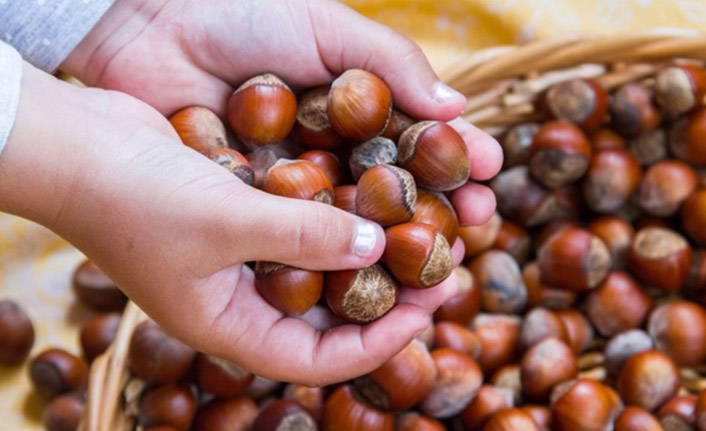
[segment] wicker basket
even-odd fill
[[[495,135],[500,135],[513,124],[540,119],[543,115],[535,110],[535,102],[539,94],[556,83],[580,77],[597,79],[607,90],[636,79],[650,83],[650,78],[661,69],[676,62],[703,62],[706,58],[706,34],[673,28],[662,28],[621,36],[570,36],[541,41],[519,46],[499,46],[480,51],[441,73],[442,79],[468,96],[468,104],[463,118]],[[132,331],[146,317],[138,307],[129,302],[115,341],[108,351],[93,362],[90,374],[87,406],[80,431],[98,431],[131,430],[133,425],[126,411],[126,398],[133,398],[137,391],[130,387],[126,361],[128,348]],[[588,355],[580,359],[580,368],[589,370],[585,376],[591,376],[591,367],[600,364],[601,358]],[[681,377],[698,385],[693,390],[702,390],[703,380],[683,373]]]

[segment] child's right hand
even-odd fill
[[[254,289],[252,272],[243,262],[260,260],[275,261],[309,269],[328,270],[364,267],[378,261],[385,245],[382,229],[374,224],[372,230],[359,229],[366,221],[328,205],[272,196],[243,184],[234,175],[182,144],[168,122],[157,111],[134,98],[116,92],[79,88],[59,81],[25,64],[19,112],[7,146],[0,156],[0,209],[41,223],[67,239],[101,267],[143,309],[170,332],[198,350],[229,359],[259,375],[272,379],[319,385],[342,380],[371,371],[402,348],[429,324],[430,314],[457,289],[454,277],[437,287],[421,291],[403,290],[399,304],[383,318],[366,326],[346,325],[322,333],[302,320],[285,316],[267,304]],[[371,239],[356,242],[356,232],[374,231],[373,248],[359,247]]]

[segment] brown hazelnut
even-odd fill
[[[268,404],[261,409],[254,422],[251,429],[253,431],[317,431],[318,428],[316,422],[309,412],[297,402],[292,400],[278,399]]]
[[[567,341],[567,331],[562,321],[556,314],[551,311],[541,307],[537,307],[529,311],[524,317],[519,340],[521,350],[525,351],[541,341],[548,338],[555,338],[562,341]]]
[[[223,167],[233,174],[246,184],[253,186],[255,179],[255,174],[246,157],[237,151],[229,148],[223,148],[212,151],[210,155],[211,160]]]
[[[635,281],[628,273],[614,271],[595,289],[591,291],[585,303],[586,313],[594,327],[604,336],[611,336],[624,331],[641,327],[653,305],[653,299]]]
[[[501,410],[514,406],[513,393],[510,389],[488,385],[484,385],[479,390],[477,394],[468,406],[460,413],[461,421],[467,429],[481,429],[492,415]]]
[[[332,271],[325,274],[325,295],[327,303],[333,312],[347,321],[360,324],[370,322],[377,319],[387,313],[396,303],[398,292],[397,286],[394,280],[381,265],[376,264],[369,267],[357,270]]]
[[[599,127],[603,121],[608,111],[608,97],[604,88],[596,81],[592,79],[574,79],[554,85],[547,91],[545,101],[548,109],[553,117],[565,119],[587,131],[592,131]]]
[[[567,228],[557,232],[544,242],[538,252],[538,262],[542,281],[554,286],[574,291],[581,291],[591,289],[598,285],[607,275],[611,266],[611,258],[610,253],[605,244],[597,237],[586,230],[577,228]]]
[[[614,431],[664,431],[661,424],[659,422],[650,412],[640,407],[634,406],[626,406],[616,420],[614,427]]]
[[[258,407],[252,399],[245,397],[237,397],[223,400],[215,399],[199,407],[194,426],[194,431],[250,431],[252,425],[258,413]]]
[[[655,348],[651,337],[644,331],[640,329],[634,329],[617,334],[609,339],[604,349],[605,365],[610,376],[617,377],[622,367],[626,360],[638,353]]]
[[[631,139],[628,144],[628,149],[635,157],[638,162],[641,166],[650,166],[668,157],[668,151],[667,134],[665,130],[661,128],[656,128],[645,132]]]
[[[547,400],[551,391],[557,384],[576,378],[578,372],[578,366],[572,350],[562,341],[556,338],[547,338],[532,346],[524,355],[521,362],[521,380],[523,393],[528,399],[542,401]]]
[[[389,165],[375,165],[364,172],[358,182],[356,194],[356,214],[385,226],[389,226],[409,221],[415,213],[417,198],[417,191],[413,176],[403,169]]]
[[[690,274],[685,284],[685,291],[687,295],[689,294],[703,297],[706,292],[706,249],[696,249],[694,252]]]
[[[271,194],[297,199],[312,200],[327,204],[333,204],[333,187],[327,174],[313,162],[306,160],[296,160],[280,159],[267,171],[263,186],[263,190]]]
[[[471,169],[468,154],[468,149],[462,137],[452,127],[445,123],[437,121],[422,121],[406,129],[399,139],[397,156],[399,166],[409,171],[414,177],[420,187],[436,191],[446,191],[455,189],[466,183],[469,177]]]
[[[490,373],[502,366],[511,362],[515,356],[518,345],[521,323],[519,317],[513,315],[491,314],[479,314],[474,320],[472,324],[471,329],[481,343],[481,354],[478,361],[485,373]]]
[[[491,415],[483,428],[483,431],[516,431],[520,430],[525,431],[539,431],[538,426],[530,416],[522,410],[518,408],[506,408]]]
[[[696,395],[689,394],[685,395],[678,395],[672,398],[660,408],[657,414],[658,417],[661,421],[667,417],[671,417],[672,421],[681,421],[684,425],[689,426],[694,425],[696,421],[696,406],[698,398]]]
[[[385,129],[392,113],[392,96],[390,90],[383,80],[371,73],[360,69],[349,69],[332,82],[327,101],[327,113],[333,130],[341,136],[358,142],[366,141],[382,133]]]
[[[592,159],[583,182],[583,195],[587,204],[593,211],[601,213],[611,213],[616,211],[626,204],[639,187],[642,173],[640,165],[633,155],[625,150],[604,150],[594,155]]]
[[[535,260],[526,264],[523,268],[522,272],[523,280],[527,289],[527,306],[532,307],[539,306],[554,310],[566,308],[570,308],[576,301],[576,293],[562,289],[555,288],[546,284],[541,281],[539,266]]]
[[[446,427],[440,422],[434,419],[412,411],[403,414],[397,417],[395,431],[446,431]]]
[[[137,377],[152,383],[163,384],[176,382],[184,376],[191,366],[196,354],[194,350],[169,335],[158,325],[154,321],[146,320],[138,325],[133,332],[130,343],[128,359],[130,372]]]
[[[225,127],[219,117],[213,112],[207,108],[200,106],[192,106],[183,109],[175,113],[169,120],[175,130],[184,144],[189,147],[210,158],[212,152],[221,149],[226,148],[228,144],[227,140]]]
[[[645,173],[641,181],[637,197],[640,206],[647,214],[659,217],[668,217],[676,213],[680,208],[682,204],[697,188],[699,179],[695,171],[688,164],[675,160],[662,160],[649,168]]]
[[[243,395],[254,399],[255,400],[262,400],[270,396],[281,388],[282,384],[279,382],[273,381],[256,375],[253,380],[243,393]]]
[[[107,313],[99,315],[85,323],[82,327],[80,334],[80,342],[84,358],[90,363],[99,355],[106,351],[115,338],[121,321],[121,315],[117,313]]]
[[[355,379],[353,383],[359,394],[363,395],[372,405],[383,410],[391,410],[395,411],[408,409],[421,401],[433,387],[437,372],[434,362],[426,346],[420,340],[414,340],[401,351],[377,369],[365,376]]]
[[[415,213],[410,221],[414,223],[425,223],[430,225],[437,229],[446,239],[449,245],[453,245],[458,235],[459,227],[459,222],[455,210],[446,197],[442,193],[422,190],[418,190],[417,203]]]
[[[458,281],[458,289],[457,294],[449,299],[437,309],[434,315],[434,321],[451,321],[464,326],[469,324],[480,311],[480,292],[474,280],[472,273],[466,267],[460,266],[454,269]]]
[[[706,358],[706,339],[703,335],[706,331],[706,310],[698,304],[682,300],[675,300],[657,306],[650,314],[647,324],[647,331],[654,341],[656,349],[667,354],[680,366],[689,366],[703,363]]]
[[[431,355],[437,370],[436,377],[432,388],[420,403],[419,408],[421,412],[435,418],[448,418],[461,412],[475,396],[482,384],[483,374],[479,365],[469,355],[450,349],[441,348],[432,351]]]
[[[394,431],[395,423],[395,417],[393,413],[385,412],[379,410],[367,404],[354,390],[350,385],[342,385],[330,395],[325,404],[323,417],[321,423],[321,427],[322,431],[338,431],[342,430],[351,431],[367,431],[371,430],[388,431]]]
[[[299,155],[296,159],[303,160],[307,160],[317,165],[328,177],[332,186],[336,187],[342,183],[342,174],[340,164],[337,156],[329,152],[321,150],[309,150]]]
[[[89,260],[84,260],[74,272],[72,282],[74,292],[82,303],[95,310],[103,312],[112,311],[122,311],[127,302],[127,298],[117,286],[106,276],[104,272]]]
[[[504,164],[505,168],[510,168],[519,165],[526,165],[529,159],[529,152],[535,135],[540,126],[535,123],[522,123],[513,126],[508,130],[501,141],[501,145],[503,149],[504,159]]]
[[[398,110],[393,108],[391,116],[387,125],[381,136],[397,142],[404,131],[415,123],[413,119]]]
[[[254,378],[252,374],[232,362],[217,357],[199,353],[196,359],[195,367],[196,381],[200,389],[204,392],[223,398],[235,397],[241,394]]]
[[[626,148],[626,142],[621,136],[611,129],[607,128],[600,128],[589,135],[589,139],[594,154],[600,151],[607,150],[621,150]]]
[[[503,220],[497,237],[493,244],[493,248],[507,252],[520,264],[526,263],[531,250],[531,238],[526,229],[508,220]]]
[[[697,400],[695,406],[695,423],[699,431],[703,431],[706,430],[706,390],[702,390],[698,395]]]
[[[706,190],[699,190],[690,196],[684,203],[682,210],[682,225],[689,237],[701,245],[706,245]]]
[[[434,328],[434,345],[438,348],[447,348],[467,354],[477,360],[480,355],[482,347],[480,341],[473,332],[457,323],[447,321],[437,322]]]
[[[354,147],[349,158],[349,167],[354,180],[358,181],[363,173],[368,169],[376,165],[386,164],[393,165],[397,163],[397,145],[391,140],[384,137],[376,137],[372,139]]]
[[[16,302],[9,300],[0,300],[0,365],[14,365],[19,364],[25,360],[29,353],[34,343],[35,335],[33,324],[23,309]]]
[[[652,129],[660,123],[661,119],[660,113],[652,103],[652,93],[642,84],[633,82],[621,86],[612,96],[609,107],[612,125],[616,131],[626,136],[635,136],[639,134]]]
[[[344,140],[334,132],[328,117],[327,110],[327,100],[330,87],[325,86],[310,90],[301,96],[298,102],[294,132],[299,139],[302,145],[308,148],[331,151],[340,147]]]
[[[511,364],[509,365],[504,365],[494,372],[489,380],[489,384],[493,385],[493,386],[509,390],[512,394],[514,404],[519,405],[523,402],[522,395],[521,368],[519,364]]]
[[[244,154],[254,172],[254,187],[262,189],[264,185],[266,175],[268,171],[281,158],[290,159],[295,158],[298,150],[292,149],[286,141],[281,143],[257,148],[252,151]]]
[[[552,413],[551,409],[547,406],[535,405],[523,405],[520,409],[531,417],[538,427],[538,431],[551,431]]]
[[[382,258],[393,276],[402,284],[409,287],[420,289],[432,287],[440,283],[450,275],[453,268],[451,249],[447,241],[442,234],[430,225],[422,223],[404,223],[387,228],[385,232],[386,238],[386,246]]]
[[[635,231],[632,225],[627,221],[616,216],[607,215],[593,220],[588,225],[588,230],[604,242],[610,251],[613,269],[622,269],[626,267],[628,254],[631,245],[635,235]]]
[[[240,141],[251,147],[262,146],[281,141],[291,132],[296,118],[297,106],[296,97],[289,87],[276,75],[268,73],[251,78],[235,90],[228,100],[228,121],[233,131]]]
[[[321,387],[312,387],[290,383],[285,388],[282,395],[284,399],[294,400],[307,410],[316,421],[320,421],[323,411],[325,388]]]
[[[34,388],[44,397],[51,399],[57,396],[71,392],[78,393],[85,388],[88,376],[88,366],[83,360],[72,354],[61,349],[55,348],[51,348],[43,352],[33,359],[30,364],[30,375]]]
[[[356,185],[343,185],[334,188],[334,198],[333,205],[338,208],[353,214],[355,214],[355,204],[357,189]]]
[[[655,98],[660,107],[669,117],[673,118],[685,113],[697,106],[701,105],[706,89],[706,73],[700,66],[684,64],[672,66],[662,70],[656,75],[655,90]]]
[[[469,267],[480,290],[482,310],[490,312],[507,313],[520,313],[527,304],[527,292],[519,266],[510,254],[497,250],[490,250],[477,257],[471,262]]]
[[[593,431],[610,429],[616,418],[622,409],[622,405],[618,396],[611,388],[593,380],[587,379],[580,379],[564,383],[555,388],[551,396],[553,429],[558,430]]]
[[[542,125],[535,136],[530,152],[529,167],[531,173],[537,180],[545,186],[553,189],[561,187],[577,180],[583,176],[587,170],[592,154],[590,143],[581,130],[566,120],[555,120]]]
[[[653,350],[648,350],[637,354],[628,359],[622,367],[617,384],[617,388],[625,403],[637,405],[651,411],[655,410],[660,407],[675,395],[680,383],[678,368],[670,357],[660,352]]]
[[[319,271],[311,271],[297,268],[277,263],[260,261],[255,266],[255,286],[259,294],[272,306],[286,314],[299,315],[303,314],[318,302],[322,293],[324,282],[324,274]]]
[[[468,226],[460,227],[458,231],[458,236],[463,242],[465,246],[465,259],[476,256],[492,247],[499,234],[500,227],[502,223],[502,218],[496,211],[488,221],[480,225],[474,226]]]
[[[640,280],[650,286],[672,292],[677,291],[684,285],[690,271],[693,257],[693,252],[691,247],[685,239],[675,231],[659,227],[647,227],[639,230],[636,235],[628,255],[628,265],[633,274]]]
[[[197,402],[193,393],[189,387],[184,385],[170,384],[154,388],[143,395],[140,401],[139,412],[137,419],[138,426],[143,427],[149,427],[163,425],[168,425],[183,431],[189,430],[194,420],[197,408]]]
[[[82,399],[74,395],[63,395],[55,398],[44,408],[42,415],[42,421],[46,431],[76,431],[78,427],[85,408],[85,404]]]
[[[562,323],[566,332],[566,340],[567,344],[576,355],[588,349],[591,343],[594,339],[594,330],[584,315],[579,311],[571,309],[556,310],[554,313]]]

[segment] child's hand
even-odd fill
[[[429,324],[430,314],[457,289],[453,276],[439,287],[421,291],[403,289],[400,303],[383,318],[366,326],[346,325],[322,333],[300,319],[284,316],[265,302],[254,289],[252,271],[242,262],[260,260],[276,261],[310,269],[327,270],[369,266],[380,258],[385,244],[381,227],[373,225],[374,247],[362,249],[355,244],[358,227],[366,221],[328,205],[273,196],[243,184],[231,173],[181,144],[166,119],[144,103],[118,92],[72,87],[25,65],[19,113],[6,149],[0,157],[0,210],[18,214],[48,226],[78,247],[108,273],[132,299],[166,329],[198,350],[227,358],[264,377],[316,385],[342,380],[370,371],[398,351]]]
[[[364,68],[382,77],[392,89],[395,106],[416,118],[449,121],[460,115],[465,105],[465,98],[440,82],[417,45],[385,26],[365,18],[338,2],[330,0],[212,0],[205,3],[188,0],[118,0],[62,66],[89,84],[126,92],[145,101],[167,115],[189,105],[206,106],[223,116],[227,99],[236,87],[254,75],[272,71],[296,89],[330,83],[337,75],[350,68]],[[461,131],[469,145],[472,180],[485,180],[495,175],[502,165],[502,151],[494,139],[463,121],[455,121],[455,127]],[[470,183],[450,196],[463,225],[480,224],[490,217],[495,207],[494,195],[487,187]]]

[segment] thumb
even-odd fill
[[[241,261],[271,261],[313,270],[333,270],[359,268],[371,265],[379,260],[384,250],[385,242],[384,232],[379,225],[329,205],[317,202],[293,199],[271,195],[256,189],[249,188],[239,201],[247,203],[248,210],[243,211],[242,206],[239,211],[239,221],[235,224],[231,221],[229,229],[232,233],[231,244],[235,245],[235,251]]]
[[[460,115],[465,107],[466,101],[464,96],[441,82],[418,45],[388,27],[364,17],[341,3],[333,1],[309,2],[309,13],[322,61],[330,71],[339,74],[348,69],[355,68],[365,69],[381,77],[391,88],[395,105],[411,117],[449,121]]]

